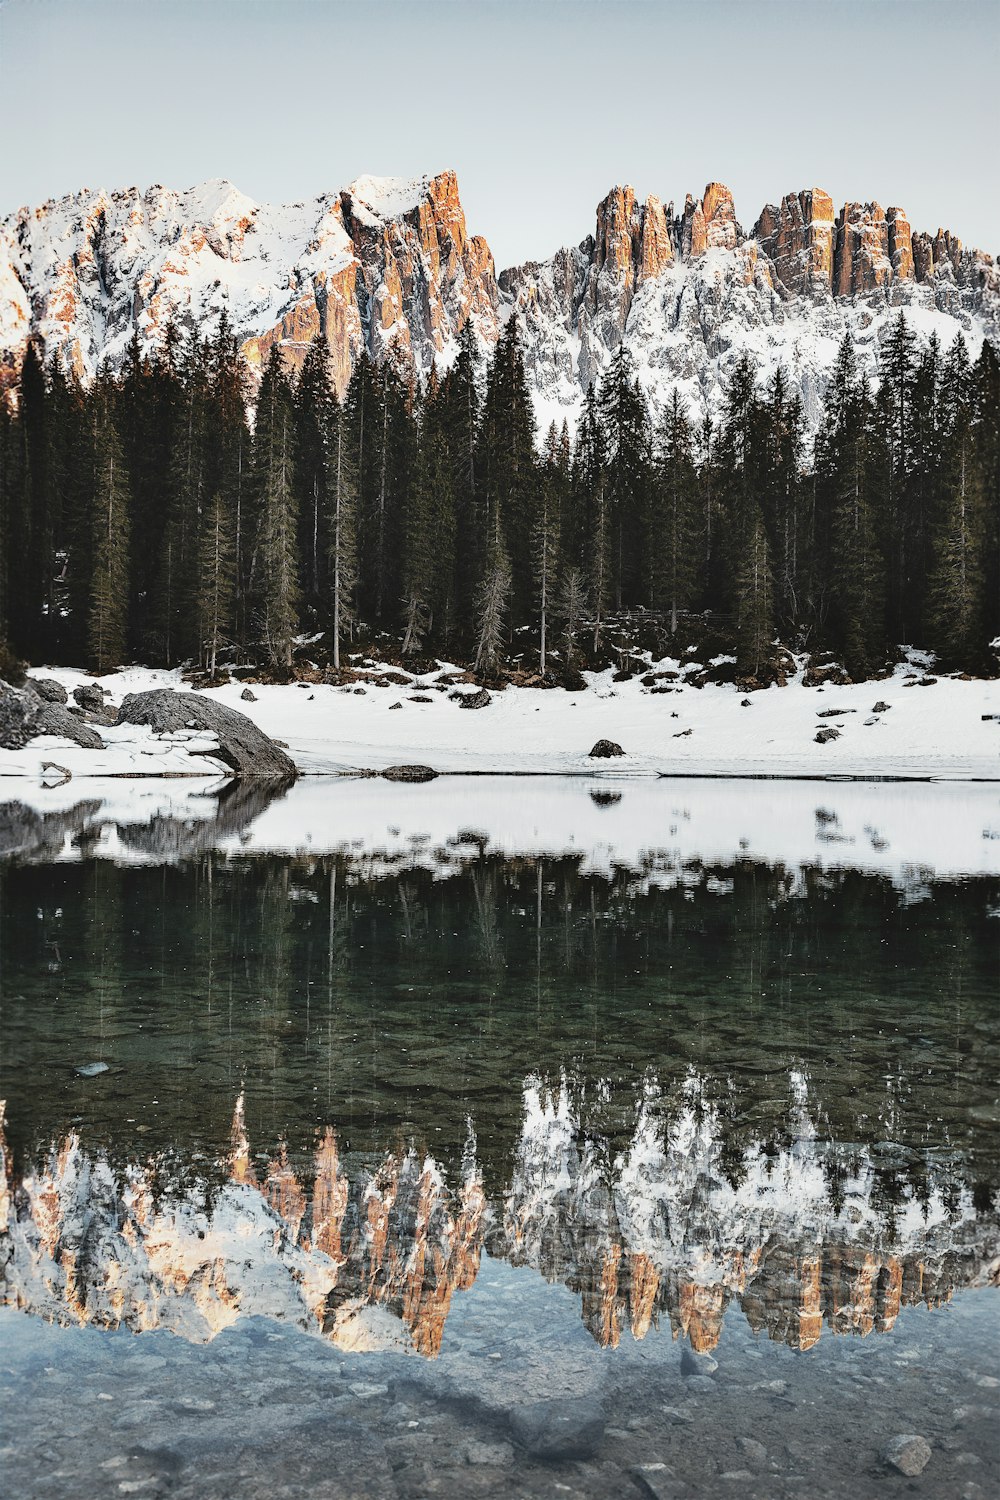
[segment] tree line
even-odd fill
[[[808,442],[802,406],[781,369],[763,384],[747,354],[736,361],[718,418],[694,417],[676,388],[655,421],[623,346],[585,397],[575,437],[553,425],[540,448],[516,325],[508,323],[487,363],[468,325],[449,370],[417,390],[403,358],[359,359],[342,401],[332,391],[326,347],[314,341],[295,376],[272,348],[250,416],[248,373],[227,320],[204,342],[169,328],[161,349],[146,357],[133,339],[121,374],[101,373],[87,386],[28,347],[15,389],[0,408],[0,641],[29,660],[85,663],[100,673],[131,659],[166,666],[195,661],[211,674],[236,659],[288,674],[297,636],[323,632],[336,668],[349,642],[379,634],[407,657],[430,652],[468,661],[489,678],[512,656],[562,673],[601,659],[610,624],[626,610],[653,610],[671,635],[690,612],[710,611],[730,629],[739,672],[766,681],[776,643],[834,652],[856,678],[878,669],[896,642],[929,647],[950,667],[981,670],[1000,627],[1000,361],[989,341],[974,363],[961,336],[946,350],[935,337],[922,344],[901,314],[881,349],[877,388],[859,373],[849,337],[840,346],[815,439]]]

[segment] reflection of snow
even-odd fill
[[[1000,874],[1000,840],[984,839],[983,830],[998,814],[1000,791],[991,784],[633,779],[619,781],[620,800],[609,806],[593,803],[589,778],[519,779],[515,788],[507,778],[448,778],[417,786],[372,779],[306,778],[276,796],[251,784],[219,805],[208,784],[179,781],[77,780],[51,791],[17,781],[18,802],[0,806],[0,850],[68,859],[109,858],[121,863],[167,863],[211,847],[232,858],[259,853],[336,854],[367,879],[417,867],[447,878],[489,854],[510,858],[577,858],[583,875],[631,871],[633,889],[702,885],[723,901],[732,891],[723,870],[747,859],[786,867],[788,895],[801,892],[803,871],[858,870],[886,876],[912,900],[925,899],[931,880]],[[831,842],[831,825],[844,836]]]

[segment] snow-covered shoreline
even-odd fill
[[[906,662],[886,679],[839,686],[806,687],[799,673],[787,685],[746,694],[731,684],[690,685],[679,676],[659,679],[653,690],[638,677],[615,683],[611,670],[588,674],[585,692],[507,686],[480,709],[466,710],[435,682],[445,667],[403,683],[252,685],[253,701],[243,700],[243,682],[208,690],[208,695],[246,714],[266,733],[285,744],[301,775],[339,775],[419,761],[441,773],[571,775],[1000,780],[1000,680],[941,677],[929,682],[920,667]],[[213,753],[214,740],[201,731],[160,737],[144,726],[99,726],[105,750],[87,750],[49,735],[16,751],[0,751],[0,778],[58,779],[59,771],[42,772],[49,761],[77,776],[208,777],[229,773]],[[159,686],[189,691],[180,672],[131,667],[97,679],[117,705],[125,694]],[[73,668],[37,668],[31,675],[58,679],[68,690],[96,679]],[[619,743],[625,756],[596,762],[588,751],[602,737]],[[651,665],[651,671],[679,673],[683,663],[666,661]],[[838,729],[838,737],[817,744],[818,730]]]

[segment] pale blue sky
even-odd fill
[[[1000,249],[1000,188],[996,166],[999,6],[996,0],[766,0],[761,3],[655,0],[418,0],[396,5],[377,0],[1,0],[0,77],[4,121],[0,213],[82,186],[186,185],[224,175],[257,200],[290,201],[342,186],[359,174],[413,175],[455,167],[471,231],[486,234],[500,266],[546,255],[592,231],[595,202],[617,181],[677,202],[715,177],[733,187],[740,222],[750,229],[763,203],[801,186],[823,186],[839,205],[847,198],[896,203],[908,212],[915,229],[944,226],[994,254]]]

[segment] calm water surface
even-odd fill
[[[998,1492],[1000,1173],[997,1122],[1000,877],[982,855],[1000,806],[995,788],[972,793],[968,868],[893,861],[888,837],[872,834],[863,853],[845,833],[860,794],[846,787],[784,794],[815,799],[815,844],[791,841],[785,858],[755,856],[725,786],[689,793],[714,829],[733,822],[731,845],[676,834],[685,812],[669,787],[559,788],[622,826],[632,798],[655,858],[594,856],[520,803],[517,782],[484,792],[477,826],[447,821],[448,790],[409,787],[384,836],[335,837],[371,790],[341,782],[306,792],[255,791],[128,814],[98,797],[0,808],[0,1097],[6,1100],[0,1210],[0,1473],[11,1496],[600,1495],[805,1497],[918,1493],[975,1500]],[[932,1457],[912,1478],[885,1463],[885,1446],[898,1435],[922,1435]],[[254,828],[286,814],[286,849],[254,850]],[[933,789],[915,787],[903,823],[929,815]]]

